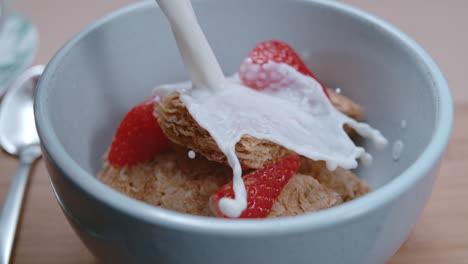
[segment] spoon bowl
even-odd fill
[[[31,165],[41,154],[39,138],[36,131],[33,106],[34,91],[40,76],[44,68],[43,66],[35,66],[24,72],[13,85],[11,89],[6,95],[0,108],[0,144],[4,149],[8,153],[19,156],[19,164],[15,175],[12,179],[11,186],[6,198],[4,206],[0,214],[0,263],[4,264],[9,263],[22,203],[29,175]]]
[[[0,109],[0,144],[6,152],[12,155],[19,155],[21,150],[30,145],[39,144],[39,138],[37,134],[34,120],[33,103],[33,99],[34,91],[40,76],[44,68],[43,66],[35,66],[26,71],[17,81],[13,86],[11,91],[5,96]]]

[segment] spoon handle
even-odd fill
[[[3,209],[0,215],[0,264],[9,264],[12,249],[14,242],[16,229],[21,209],[23,199],[29,176],[30,169],[32,164],[38,156],[34,153],[27,152],[20,155],[20,162],[17,168],[16,173],[13,178]]]

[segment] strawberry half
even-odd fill
[[[286,43],[278,40],[271,40],[262,42],[256,45],[246,58],[241,65],[239,73],[240,78],[245,85],[257,90],[262,90],[274,83],[282,82],[281,81],[282,76],[276,72],[271,72],[271,69],[265,68],[264,65],[271,61],[279,63],[284,63],[289,65],[296,69],[299,72],[315,79],[321,86],[325,94],[328,96],[326,89],[322,82],[311,72],[293,48]]]
[[[284,159],[268,165],[261,169],[252,172],[244,176],[243,179],[247,193],[247,207],[238,218],[263,218],[268,216],[274,203],[280,194],[283,188],[299,169],[300,161],[299,155],[293,155]],[[215,216],[225,218],[230,218],[222,213],[219,207],[219,200],[224,197],[230,198],[234,198],[233,183],[231,182],[223,186],[210,196],[209,205],[212,212]]]
[[[127,165],[131,165],[148,160],[156,154],[161,152],[167,150],[170,145],[170,141],[165,136],[153,114],[154,106],[153,98],[148,98],[131,109],[126,115],[121,122],[114,137],[108,156],[108,160],[113,167],[117,168],[121,168]]]

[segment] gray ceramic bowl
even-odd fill
[[[376,190],[364,197],[333,208],[307,215],[276,219],[234,221],[188,215],[157,208],[132,199],[109,188],[94,178],[101,165],[101,157],[110,143],[119,121],[130,107],[149,95],[154,85],[188,79],[166,20],[153,2],[137,3],[103,18],[77,35],[61,49],[48,65],[38,87],[35,105],[36,120],[52,185],[64,213],[82,240],[95,255],[110,263],[383,263],[395,253],[410,232],[429,197],[441,157],[448,141],[452,123],[452,102],[447,84],[434,62],[416,43],[390,25],[361,11],[332,1],[213,0],[194,2],[200,21],[226,73],[236,72],[243,58],[256,42],[268,39],[281,39],[287,41],[306,57],[306,61],[316,74],[329,86],[342,88],[343,92],[367,108],[367,121],[384,132],[391,142],[401,139],[405,146],[400,159],[395,162],[391,156],[391,146],[381,153],[368,146],[375,155],[374,165],[357,172]],[[406,129],[399,126],[403,119],[408,123]]]

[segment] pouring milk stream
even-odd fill
[[[169,21],[186,68],[190,75],[193,85],[189,82],[165,85],[156,88],[154,93],[160,97],[173,92],[180,92],[180,98],[199,125],[208,131],[226,157],[233,171],[233,187],[235,198],[222,198],[219,202],[219,207],[224,214],[230,217],[238,217],[247,206],[246,189],[243,182],[241,165],[236,155],[235,146],[242,136],[247,134],[260,139],[265,139],[283,146],[299,154],[314,160],[325,160],[328,170],[335,170],[338,166],[347,169],[352,169],[358,166],[356,159],[360,159],[364,165],[372,162],[372,156],[366,152],[364,148],[356,146],[343,129],[345,123],[363,137],[370,138],[379,149],[387,146],[387,141],[378,130],[374,129],[365,123],[358,122],[335,109],[316,80],[300,73],[287,64],[270,62],[262,67],[269,67],[270,72],[288,80],[288,82],[272,85],[263,91],[257,91],[243,85],[237,76],[225,78],[216,58],[198,23],[190,1],[186,0],[156,0]],[[240,70],[249,70],[251,77],[255,78],[256,65],[247,60],[242,65]]]

